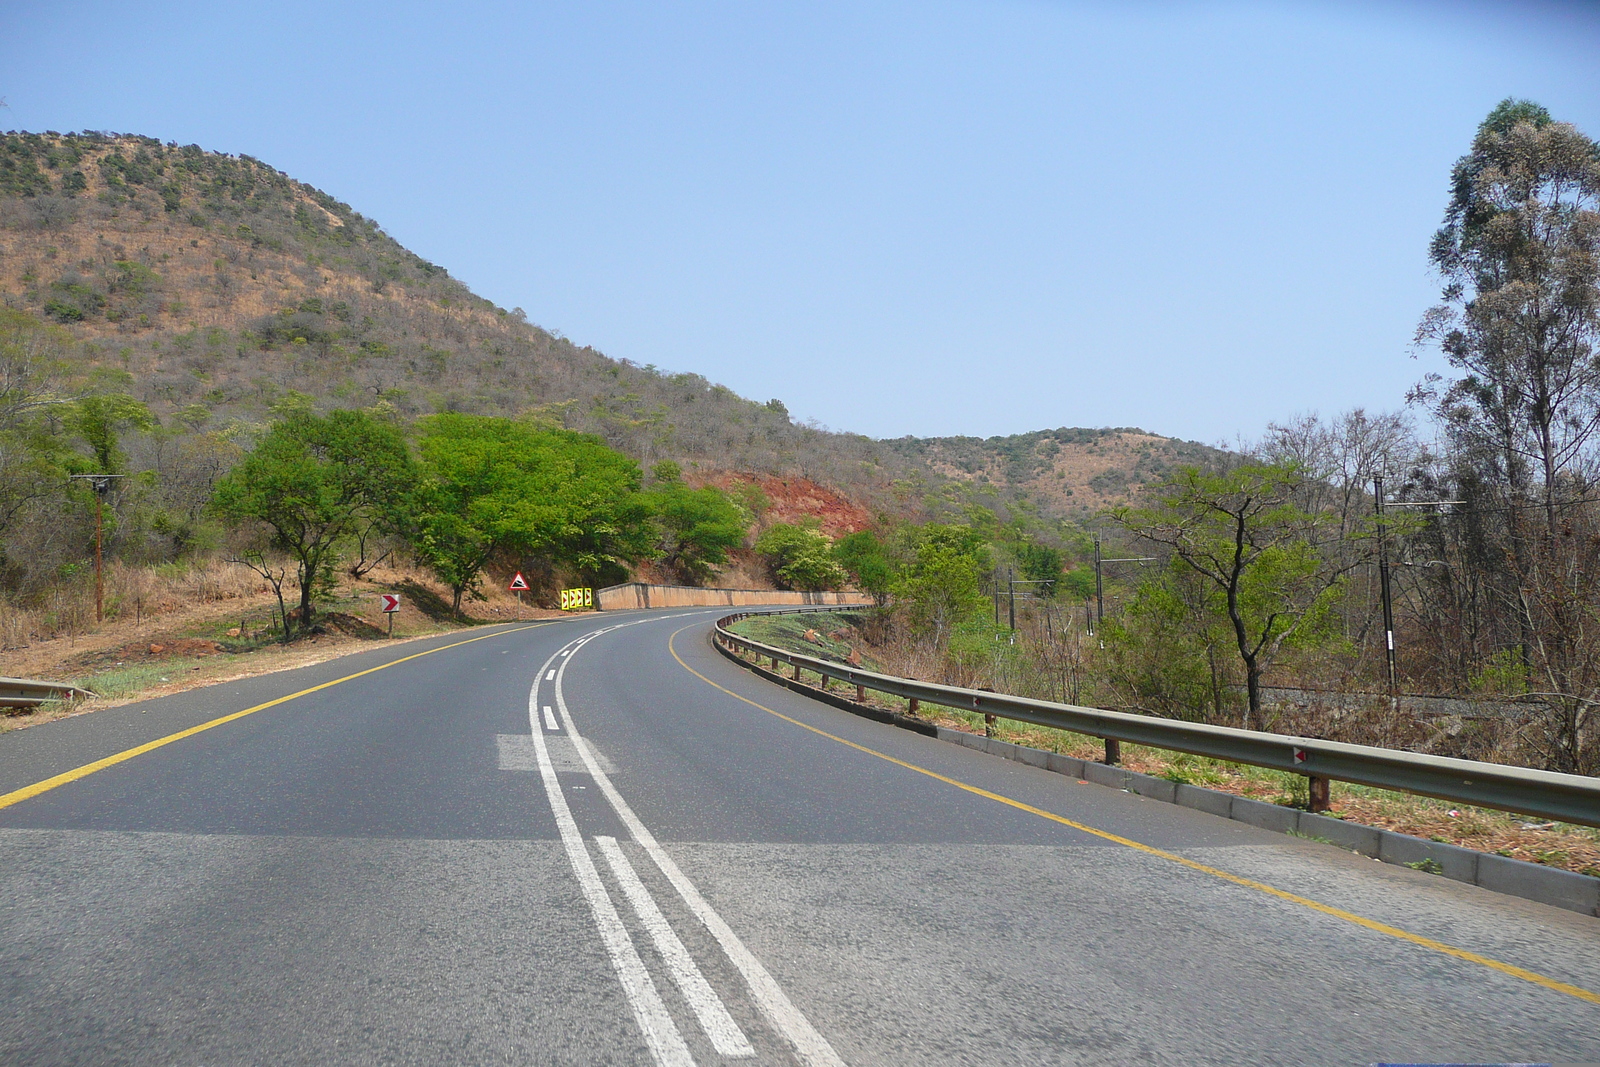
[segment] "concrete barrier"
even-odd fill
[[[869,594],[854,592],[819,591],[815,592],[769,590],[725,589],[656,585],[639,582],[629,582],[597,590],[594,597],[596,607],[602,610],[648,609],[653,608],[776,605],[813,606],[839,605],[846,606],[871,605],[874,601]]]

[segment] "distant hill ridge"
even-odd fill
[[[521,310],[500,308],[405,248],[350,206],[249,156],[231,156],[132,135],[0,133],[0,300],[68,329],[80,343],[72,357],[125,385],[161,415],[250,433],[292,390],[327,408],[388,404],[405,416],[444,410],[517,416],[535,412],[570,428],[597,433],[646,465],[672,457],[702,480],[726,471],[813,478],[880,512],[923,515],[941,486],[965,486],[1001,501],[1027,495],[1044,511],[1066,515],[1098,509],[1179,462],[1202,461],[1215,450],[1130,429],[1057,429],[991,439],[955,437],[882,441],[795,424],[780,401],[749,401],[695,373],[669,374],[612,358],[527,322]]]

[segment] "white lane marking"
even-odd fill
[[[568,737],[621,821],[677,891],[692,913],[702,922],[746,980],[754,1000],[773,1025],[789,1039],[802,1061],[814,1067],[845,1067],[843,1060],[787,997],[777,982],[677,866],[631,809],[598,764],[576,727],[563,696],[564,672],[574,657],[563,659],[554,688],[556,705]],[[587,637],[573,644],[574,653],[592,638]]]
[[[754,1056],[753,1048],[672,928],[614,838],[598,835],[595,840],[626,896],[666,964],[680,990],[718,1053],[730,1057]]]
[[[540,774],[568,856],[621,985],[655,1062],[666,1067],[694,1067],[694,1059],[666,1008],[602,882],[565,799],[537,721],[537,681],[529,694],[529,711]]]
[[[545,725],[548,730],[553,731],[559,730],[559,725],[556,720],[551,707],[549,706],[544,706],[543,711]]]
[[[555,671],[552,669],[547,671],[545,676],[545,680],[549,681],[554,679],[555,675]]]

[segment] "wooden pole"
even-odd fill
[[[97,486],[96,493],[95,563],[96,624],[103,623],[103,585],[102,562],[102,498]]]

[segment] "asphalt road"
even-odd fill
[[[986,1064],[1528,1062],[1600,1061],[1600,922],[1006,761],[821,706],[743,672],[708,647],[711,610],[595,615],[419,642],[0,735],[0,874],[0,1061],[9,1064]],[[1056,822],[1050,813],[1163,851],[1144,851]],[[260,709],[152,748],[171,735],[253,707]],[[148,750],[73,778],[72,771],[144,745]],[[1366,924],[1271,893],[1271,888],[1353,914]],[[63,773],[72,779],[16,800],[16,792]]]

